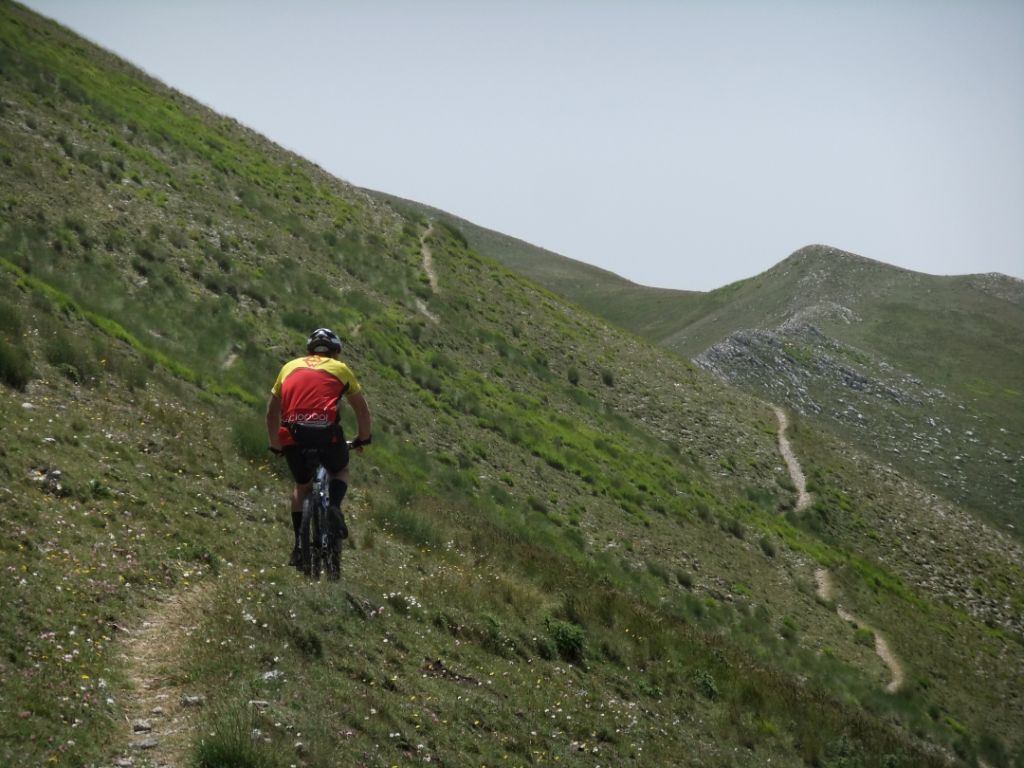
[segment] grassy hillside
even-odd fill
[[[1024,282],[1002,275],[934,276],[908,271],[824,246],[805,247],[765,273],[704,293],[642,287],[607,272],[485,229],[426,206],[374,193],[378,197],[456,229],[474,248],[622,328],[628,329],[704,366],[730,382],[817,419],[817,424],[902,470],[939,493],[1017,534],[1024,531],[1024,347],[1019,329],[1024,328]]]
[[[635,284],[611,272],[563,256],[502,233],[484,228],[436,208],[381,192],[366,190],[369,195],[387,202],[396,209],[414,217],[438,222],[446,226],[474,250],[527,277],[532,281],[622,328],[656,340],[668,335],[678,329],[682,314],[700,309],[701,292],[656,288]]]
[[[7,576],[0,586],[0,763],[10,765],[186,764],[196,766],[332,766],[343,753],[351,764],[534,765],[939,765],[982,757],[991,765],[1019,763],[1023,733],[1020,554],[993,531],[949,553],[958,510],[942,513],[913,482],[883,483],[876,466],[800,423],[796,433],[818,502],[811,512],[796,512],[771,408],[483,258],[457,233],[356,190],[14,4],[0,2],[0,451],[0,567]],[[345,358],[363,381],[377,420],[373,447],[355,458],[348,516],[353,533],[340,584],[308,584],[282,565],[290,547],[285,471],[264,449],[262,402],[278,367],[319,323],[334,326],[346,339]],[[871,631],[846,621],[813,587],[819,567],[836,573],[844,606],[890,637],[909,672],[898,694],[884,692],[887,670],[873,651]],[[910,568],[892,546],[922,529],[935,539],[935,553]],[[960,556],[975,564],[964,593],[947,588]]]

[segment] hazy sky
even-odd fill
[[[407,197],[649,285],[706,290],[761,272],[806,243],[823,243],[933,275],[996,271],[1024,278],[1024,3],[1019,0],[747,0],[653,1],[320,0],[264,1],[29,0],[26,4],[130,60],[162,81],[246,124],[352,183]]]

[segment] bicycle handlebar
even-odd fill
[[[351,450],[365,446],[372,443],[372,436],[365,440],[356,439],[346,442],[347,447]],[[274,454],[280,456],[284,454],[283,450],[272,446],[268,446],[269,451]]]

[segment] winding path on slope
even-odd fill
[[[437,293],[438,289],[438,279],[435,271],[433,267],[432,252],[427,242],[434,232],[434,230],[432,222],[423,233],[420,238],[422,261],[423,269],[427,276],[432,292]]]
[[[191,718],[202,704],[204,697],[191,695],[176,673],[182,666],[187,640],[198,627],[212,596],[212,585],[205,581],[189,589],[173,593],[164,600],[136,628],[124,630],[127,635],[122,648],[122,656],[131,688],[125,693],[124,703],[128,732],[129,754],[118,765],[138,765],[139,759],[149,765],[175,767],[185,765],[186,753],[190,746]]]
[[[428,243],[428,239],[434,234],[434,228],[432,222],[420,236],[420,240],[422,263],[422,267],[427,277],[432,293],[437,294],[439,285],[437,276],[433,266],[433,260],[431,248]],[[439,322],[439,318],[429,310],[426,303],[417,296],[415,302],[419,311],[431,321],[435,323]]]
[[[798,513],[810,504],[811,500],[810,496],[806,489],[806,479],[797,459],[792,450],[786,435],[788,427],[788,419],[785,412],[781,408],[773,406],[779,424],[778,433],[778,439],[779,449],[787,466],[791,478],[796,488],[798,496],[795,509]]]
[[[845,621],[856,626],[870,631],[874,637],[876,653],[889,668],[892,680],[886,685],[886,692],[895,693],[902,687],[905,677],[902,666],[882,635],[874,629],[844,609],[842,605],[836,604],[836,612]],[[817,593],[823,600],[832,600],[835,591],[830,572],[826,569],[820,567],[814,572],[818,587]]]
[[[886,692],[894,693],[902,687],[905,677],[901,664],[882,635],[877,631],[850,613],[841,605],[836,603],[836,611],[840,618],[853,625],[871,632],[874,638],[876,653],[890,670],[891,680],[886,686]],[[797,491],[796,511],[800,512],[810,504],[811,498],[806,489],[806,480],[803,472],[785,434],[788,427],[788,420],[784,411],[777,406],[773,406],[779,424],[778,435],[779,449],[787,466],[790,476]],[[835,589],[831,574],[826,568],[818,567],[815,573],[818,597],[831,601],[835,593]]]

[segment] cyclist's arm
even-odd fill
[[[279,435],[281,411],[281,399],[279,395],[272,394],[268,400],[266,415],[266,424],[269,443],[271,448],[279,450],[281,446]]]
[[[361,392],[347,394],[346,399],[351,406],[356,417],[358,432],[357,436],[360,441],[367,441],[371,437],[372,427],[372,420],[370,410],[365,397]]]

